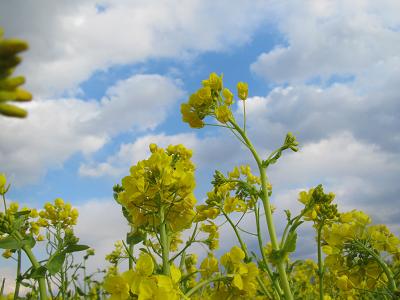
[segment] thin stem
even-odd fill
[[[224,280],[233,277],[233,275],[220,275],[220,276],[212,278],[209,279],[201,282],[191,289],[184,295],[187,297],[189,297],[196,292],[201,288],[206,285],[212,282]]]
[[[266,171],[262,164],[262,161],[259,156],[257,152],[244,131],[238,126],[234,120],[229,120],[235,129],[240,135],[253,155],[253,156],[259,168],[262,190],[261,198],[262,200],[265,214],[268,230],[270,236],[272,247],[275,251],[279,251],[280,249],[273,219],[269,198],[267,186],[267,180]],[[292,295],[288,280],[284,263],[283,259],[282,261],[278,262],[277,266],[280,277],[281,282],[284,292],[286,300],[293,300],[293,295]]]
[[[7,206],[4,192],[2,195],[2,197],[4,206],[5,214],[7,214]]]
[[[256,277],[257,281],[259,284],[265,295],[267,295],[270,299],[274,299],[274,298],[269,292],[267,289],[259,276]]]
[[[222,210],[221,210],[223,214],[227,220],[230,224],[234,231],[241,246],[241,247],[245,254],[245,259],[246,261],[249,257],[247,247],[245,243],[243,241],[234,223],[233,222],[226,213]]]
[[[243,121],[243,131],[246,132],[246,101],[243,101],[243,117],[244,115],[243,119],[244,123]]]
[[[19,295],[20,286],[21,282],[21,251],[20,248],[17,252],[17,276],[15,289],[14,294],[14,300],[18,299]]]
[[[54,297],[51,287],[51,284],[48,276],[46,276],[47,287],[50,295],[51,297],[52,300]]]
[[[190,238],[187,242],[184,248],[170,259],[169,262],[171,263],[178,257],[185,252],[187,248],[191,246],[191,245],[195,240],[195,238],[198,226],[198,223],[196,223],[195,227],[192,234]]]
[[[396,291],[397,287],[396,288],[396,283],[394,279],[392,271],[391,271],[387,265],[378,254],[377,254],[372,250],[367,247],[363,244],[356,240],[354,241],[372,256],[373,256],[378,263],[381,267],[385,273],[388,279],[388,286],[389,290],[393,293]]]
[[[217,127],[228,128],[232,129],[233,128],[225,125],[216,124],[204,123],[205,126],[213,126]]]
[[[4,278],[3,277],[1,286],[0,291],[0,296],[3,296],[5,284],[5,280],[7,279]]]

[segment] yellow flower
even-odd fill
[[[224,101],[226,105],[230,105],[233,104],[233,94],[229,89],[225,88],[224,88],[222,93],[224,97]]]
[[[218,121],[222,123],[227,123],[230,119],[234,118],[233,117],[232,113],[228,106],[224,105],[221,106],[216,108],[215,111],[216,117]]]
[[[107,277],[106,276],[105,282],[104,280],[103,286],[106,291],[111,294],[110,300],[125,300],[129,298],[129,285],[127,281],[126,280],[125,276],[117,275],[112,275]]]
[[[237,84],[238,96],[241,100],[246,100],[248,96],[248,84],[243,82],[240,82]]]
[[[5,249],[2,255],[2,256],[6,259],[10,258],[13,254],[10,249]]]
[[[209,86],[212,90],[219,91],[222,89],[222,75],[221,77],[216,74],[214,72],[210,74],[208,80],[203,80],[203,85],[205,86]]]
[[[202,262],[200,266],[200,271],[201,275],[203,278],[207,278],[209,277],[216,272],[218,272],[218,260],[211,254],[209,254],[209,256],[205,258]]]

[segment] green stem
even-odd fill
[[[395,280],[393,274],[393,273],[379,255],[372,250],[367,247],[363,244],[356,240],[355,242],[361,247],[365,250],[372,256],[373,256],[383,270],[386,275],[388,279],[388,286],[389,290],[393,293],[395,293],[397,289]]]
[[[243,116],[244,114],[243,119],[243,129],[245,133],[246,131],[246,101],[243,101]]]
[[[229,223],[233,229],[237,237],[242,249],[245,254],[245,261],[248,261],[249,257],[249,255],[246,244],[243,241],[239,232],[238,233],[237,227],[224,211],[221,209],[222,212]],[[269,294],[269,293],[262,281],[259,275],[258,274],[257,279],[261,288],[265,294]]]
[[[163,204],[160,209],[160,239],[162,251],[163,272],[164,275],[170,275],[169,254],[169,243],[167,226],[165,216],[165,207]]]
[[[241,247],[245,254],[245,260],[246,262],[249,258],[247,247],[245,243],[243,241],[241,237],[239,232],[238,232],[237,228],[233,222],[226,213],[222,210],[221,210],[223,214],[233,229],[241,246]]]
[[[87,292],[87,282],[86,275],[87,277],[86,270],[86,259],[84,259],[83,272],[84,277],[82,278],[84,279],[83,282],[84,293],[86,296]]]
[[[282,290],[279,284],[272,274],[272,272],[269,267],[268,261],[263,248],[263,244],[262,240],[260,224],[259,211],[259,207],[256,207],[255,211],[256,225],[258,239],[258,243],[259,247],[266,270],[271,281],[278,295],[278,299],[280,299],[282,294]]]
[[[171,263],[182,254],[183,255],[187,249],[189,247],[190,247],[195,240],[198,224],[197,222],[194,229],[194,230],[191,236],[182,250],[172,257],[169,261]]]
[[[0,296],[3,296],[5,284],[5,277],[4,279],[3,277],[1,286],[0,291]]]
[[[34,269],[37,269],[41,267],[33,253],[30,247],[26,245],[25,244],[22,248],[27,255]],[[38,277],[39,290],[40,296],[40,300],[47,300],[47,295],[45,278],[44,277],[40,277],[39,279]]]
[[[7,214],[7,206],[5,196],[5,194],[2,194],[2,197],[4,206],[5,214]]]
[[[220,276],[212,278],[209,279],[201,282],[188,291],[185,295],[187,297],[189,297],[201,288],[206,285],[212,282],[224,280],[228,278],[232,278],[234,276],[232,275],[220,275]]]
[[[14,292],[14,300],[17,300],[19,296],[20,285],[21,281],[21,250],[18,250],[17,253],[17,275],[16,284]]]
[[[318,265],[319,285],[319,299],[322,300],[324,299],[323,283],[324,273],[322,258],[321,239],[321,234],[323,226],[323,224],[318,228],[317,237],[318,257]]]
[[[272,212],[268,194],[266,170],[262,165],[262,161],[259,156],[257,152],[244,131],[238,126],[234,120],[230,120],[231,124],[235,129],[241,136],[247,145],[253,156],[258,166],[260,174],[261,184],[262,190],[261,199],[263,203],[264,210],[267,224],[268,231],[270,236],[272,247],[275,251],[279,251],[280,248],[273,220]],[[293,300],[293,296],[289,284],[283,259],[282,261],[278,262],[277,266],[282,286],[285,296],[286,300]]]

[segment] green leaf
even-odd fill
[[[17,217],[24,216],[30,214],[31,210],[26,210],[22,211],[19,211],[14,213],[14,216]]]
[[[72,244],[74,245],[69,245],[65,248],[63,252],[65,253],[69,253],[83,251],[89,249],[90,247],[86,245],[82,245]]]
[[[28,278],[35,279],[43,278],[45,275],[47,271],[47,268],[45,266],[41,266],[38,268],[33,270],[29,276],[28,277]]]
[[[126,237],[127,244],[131,245],[131,244],[135,245],[139,243],[145,239],[145,234],[143,234],[139,232],[131,232],[127,234],[127,239]]]
[[[30,235],[28,236],[22,241],[23,245],[25,245],[31,248],[33,248],[35,246],[36,242],[34,238],[32,238],[34,237]]]
[[[51,275],[55,275],[58,271],[59,272],[62,267],[63,263],[64,263],[66,254],[64,252],[58,253],[57,252],[51,256],[48,261],[46,265],[46,267]]]
[[[0,249],[22,249],[20,248],[24,245],[19,241],[17,240],[13,237],[9,235],[9,236],[6,237],[2,239],[0,239]]]
[[[132,219],[127,209],[123,206],[122,207],[122,211],[123,215],[128,222],[129,223],[133,222],[132,221]]]
[[[76,286],[77,292],[80,296],[87,296],[82,290],[79,286]]]
[[[292,231],[290,231],[286,239],[285,243],[283,247],[283,251],[288,252],[294,252],[296,248],[297,234],[296,232]]]

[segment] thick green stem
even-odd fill
[[[34,255],[30,248],[30,247],[25,245],[22,248],[27,255],[34,269],[37,269],[41,267],[41,266]],[[40,300],[47,300],[47,295],[45,278],[43,277],[39,277],[38,280],[40,296]]]
[[[276,292],[278,296],[278,299],[280,299],[282,294],[282,290],[277,281],[274,277],[269,267],[267,258],[265,254],[265,252],[263,248],[263,243],[261,233],[260,223],[259,214],[259,207],[256,207],[255,211],[256,225],[258,241],[259,248],[261,253],[265,268],[273,285]]]
[[[170,275],[169,254],[169,242],[167,226],[165,218],[165,207],[162,205],[160,209],[160,239],[162,251],[163,272],[164,275]]]
[[[318,228],[317,237],[318,257],[318,265],[319,285],[319,299],[322,300],[323,300],[324,296],[323,286],[324,270],[322,259],[321,239],[321,234],[323,226],[323,224]]]
[[[275,251],[279,251],[280,248],[273,220],[272,212],[268,194],[266,170],[262,165],[262,161],[259,156],[257,152],[244,131],[231,119],[231,124],[240,135],[253,155],[258,167],[260,173],[261,185],[262,190],[261,197],[263,204],[267,225],[268,230],[271,241],[272,247]],[[293,295],[292,295],[287,276],[284,262],[282,259],[277,265],[278,270],[282,287],[285,295],[286,300],[293,300]]]
[[[17,253],[17,275],[16,284],[14,292],[14,300],[18,299],[19,295],[20,286],[21,282],[21,250],[18,250]]]

